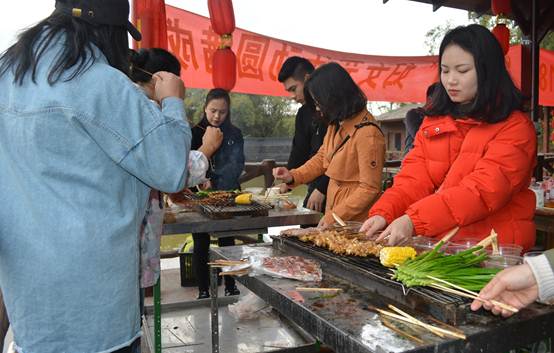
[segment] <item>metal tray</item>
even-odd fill
[[[258,319],[237,321],[230,314],[226,305],[230,303],[227,297],[219,299],[220,352],[229,353],[256,353],[261,352],[284,353],[314,353],[318,351],[318,345],[314,338],[297,325],[282,316],[274,310]],[[162,310],[162,349],[164,353],[206,353],[211,351],[210,301],[197,300],[164,306]],[[146,341],[151,352],[154,352],[153,338],[154,334],[154,318],[152,314],[147,314],[152,310],[147,310],[146,318],[143,322]]]

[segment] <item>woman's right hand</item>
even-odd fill
[[[210,158],[220,147],[223,140],[223,134],[221,130],[216,127],[208,126],[206,129],[202,139],[202,146],[198,149],[205,154],[207,158]]]
[[[293,181],[293,179],[292,175],[289,170],[285,167],[278,167],[273,169],[273,175],[275,179],[281,180],[285,182],[285,183],[289,183]]]
[[[155,81],[154,95],[154,99],[161,104],[164,99],[170,97],[176,97],[184,100],[186,90],[185,86],[182,80],[177,76],[169,72],[161,71],[155,73],[152,77]]]
[[[375,238],[376,237],[376,233],[383,230],[387,225],[387,223],[384,217],[377,215],[371,217],[365,221],[360,229],[360,232],[365,232],[367,237],[371,239]]]

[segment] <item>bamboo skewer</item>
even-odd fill
[[[485,300],[467,293],[451,288],[450,288],[436,283],[429,285],[433,288],[437,289],[460,296],[471,299],[476,299],[484,302]]]
[[[346,226],[346,222],[339,216],[334,212],[332,212],[332,215],[334,219],[339,225],[343,227]]]
[[[387,306],[394,311],[401,315],[410,321],[415,324],[423,327],[434,333],[436,335],[442,338],[446,335],[435,327],[427,324],[404,312],[401,310],[390,304]]]
[[[151,76],[152,78],[154,75],[154,74],[148,71],[137,66],[133,66],[133,69],[135,69],[147,74]]]
[[[428,319],[438,324],[444,328],[445,328],[453,332],[456,332],[462,335],[464,335],[464,331],[458,328],[441,321],[429,315],[427,318]]]
[[[481,246],[484,248],[488,247],[490,245],[495,242],[495,240],[497,237],[497,233],[492,228],[490,235],[479,242],[476,246]]]
[[[466,339],[466,338],[465,334],[461,334],[457,332],[455,332],[442,328],[438,327],[425,323],[410,315],[406,313],[392,305],[389,304],[389,308],[412,320],[419,325],[424,327],[428,329],[436,334],[440,336],[439,333],[453,337],[462,339]]]
[[[479,293],[466,289],[460,286],[458,286],[445,280],[428,275],[427,277],[435,281],[437,281],[445,284],[451,287],[459,290],[467,294],[472,296],[473,299],[476,299],[483,302],[485,302],[488,300],[482,299],[479,295]],[[503,303],[495,300],[490,300],[491,303],[513,313],[516,313],[520,310],[508,304]]]
[[[216,260],[212,262],[208,262],[208,265],[210,265],[214,267],[218,267],[218,266],[222,267],[231,266],[244,265],[249,263],[245,261],[235,260]]]
[[[401,315],[371,306],[368,306],[368,308],[381,314],[392,318],[401,321],[409,323],[426,329],[436,335],[442,338],[445,338],[445,335],[456,338],[465,339],[467,337],[463,334],[445,329],[428,324],[425,323],[391,305],[388,306],[402,315]]]
[[[439,242],[442,241],[444,243],[448,242],[458,231],[460,229],[459,227],[455,227],[446,234]]]
[[[383,317],[381,317],[381,321],[384,326],[390,329],[396,333],[419,344],[424,344],[425,342],[421,339],[410,334],[393,325],[387,318]]]
[[[235,275],[239,276],[244,275],[249,273],[249,269],[243,269],[241,270],[231,271],[221,272],[220,271],[219,276],[230,275]]]
[[[310,287],[296,287],[296,291],[312,291],[331,292],[335,292],[342,291],[342,288],[328,288]]]

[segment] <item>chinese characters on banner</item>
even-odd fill
[[[286,57],[297,55],[309,59],[316,67],[331,60],[340,63],[350,74],[366,94],[369,100],[376,101],[409,102],[424,102],[427,87],[438,79],[437,56],[403,57],[375,56],[346,53],[317,48],[276,39],[250,32],[237,28],[233,33],[233,50],[237,55],[237,83],[234,89],[235,92],[277,96],[283,96],[287,94],[277,79],[279,70]],[[209,19],[171,6],[166,6],[168,39],[168,49],[179,58],[182,66],[182,76],[187,87],[196,88],[212,88],[211,71],[211,55],[219,44],[219,37],[211,30]],[[540,93],[539,102],[543,105],[554,105],[554,52],[541,51],[540,78]],[[507,58],[515,83],[520,84],[520,64],[519,47],[512,47]]]

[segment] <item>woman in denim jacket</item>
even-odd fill
[[[219,149],[211,158],[211,167],[207,175],[210,180],[205,187],[216,190],[232,190],[240,188],[239,178],[244,168],[245,163],[244,150],[244,141],[241,130],[231,123],[230,114],[230,97],[227,91],[216,87],[208,92],[204,107],[204,115],[201,121],[192,128],[192,149],[198,148],[202,143],[202,138],[207,128],[211,126],[220,128],[223,133],[223,141]],[[208,258],[210,235],[206,233],[195,233],[193,236],[194,242],[193,265],[198,283],[199,292],[198,299],[209,298],[209,285]],[[232,277],[225,276],[225,295],[236,295],[240,294]],[[234,237],[218,238],[218,246],[224,246],[234,245]]]
[[[13,330],[17,353],[85,352],[129,352],[141,334],[138,289],[139,243],[138,234],[152,188],[172,193],[182,189],[187,178],[187,157],[190,150],[191,132],[184,113],[184,85],[178,77],[166,72],[155,73],[155,99],[161,103],[161,109],[149,100],[128,78],[128,29],[137,41],[141,35],[128,23],[129,5],[128,0],[56,0],[56,9],[50,16],[22,33],[15,44],[0,56],[0,166],[3,175],[0,185],[0,203],[11,206],[0,209],[0,285]]]

